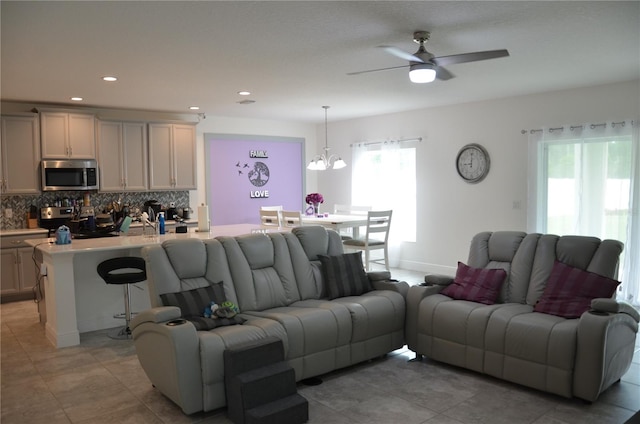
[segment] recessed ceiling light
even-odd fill
[[[198,110],[201,109],[197,106],[190,106],[189,109],[192,110]]]
[[[249,91],[238,91],[238,94],[243,96],[247,96],[251,94]]]
[[[117,81],[117,77],[113,76],[106,76],[102,77],[103,80],[109,82],[113,82]]]
[[[71,97],[70,100],[75,101],[83,101],[83,98],[81,97]]]
[[[242,100],[237,102],[239,104],[248,105],[246,104],[251,104],[255,103],[255,100],[247,99]]]

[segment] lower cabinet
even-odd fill
[[[34,298],[33,289],[36,284],[37,272],[35,264],[32,258],[33,248],[29,247],[24,247],[20,248],[4,248],[0,250],[1,260],[1,284],[0,295],[3,303],[9,300],[17,300]]]
[[[37,229],[39,230],[27,230],[30,234],[14,235],[7,235],[3,234],[0,238],[0,278],[0,301],[4,303],[12,301],[31,299],[35,298],[34,288],[36,285],[39,272],[36,264],[33,259],[34,248],[25,243],[25,240],[30,239],[47,237],[47,230]]]

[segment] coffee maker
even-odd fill
[[[155,217],[157,216],[160,211],[161,213],[162,205],[156,200],[149,200],[144,203],[144,204],[142,212],[147,212],[152,221],[155,221]]]
[[[169,207],[166,211],[165,215],[167,219],[172,220],[179,220],[180,218],[178,211],[178,210],[175,206],[175,202],[171,202],[169,203]]]

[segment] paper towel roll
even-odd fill
[[[209,232],[210,228],[209,227],[209,211],[208,206],[204,205],[198,207],[198,231],[201,232]]]

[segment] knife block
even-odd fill
[[[37,218],[31,218],[30,215],[31,217],[30,213],[27,212],[26,215],[26,220],[27,228],[29,229],[33,229],[38,228],[38,222]]]

